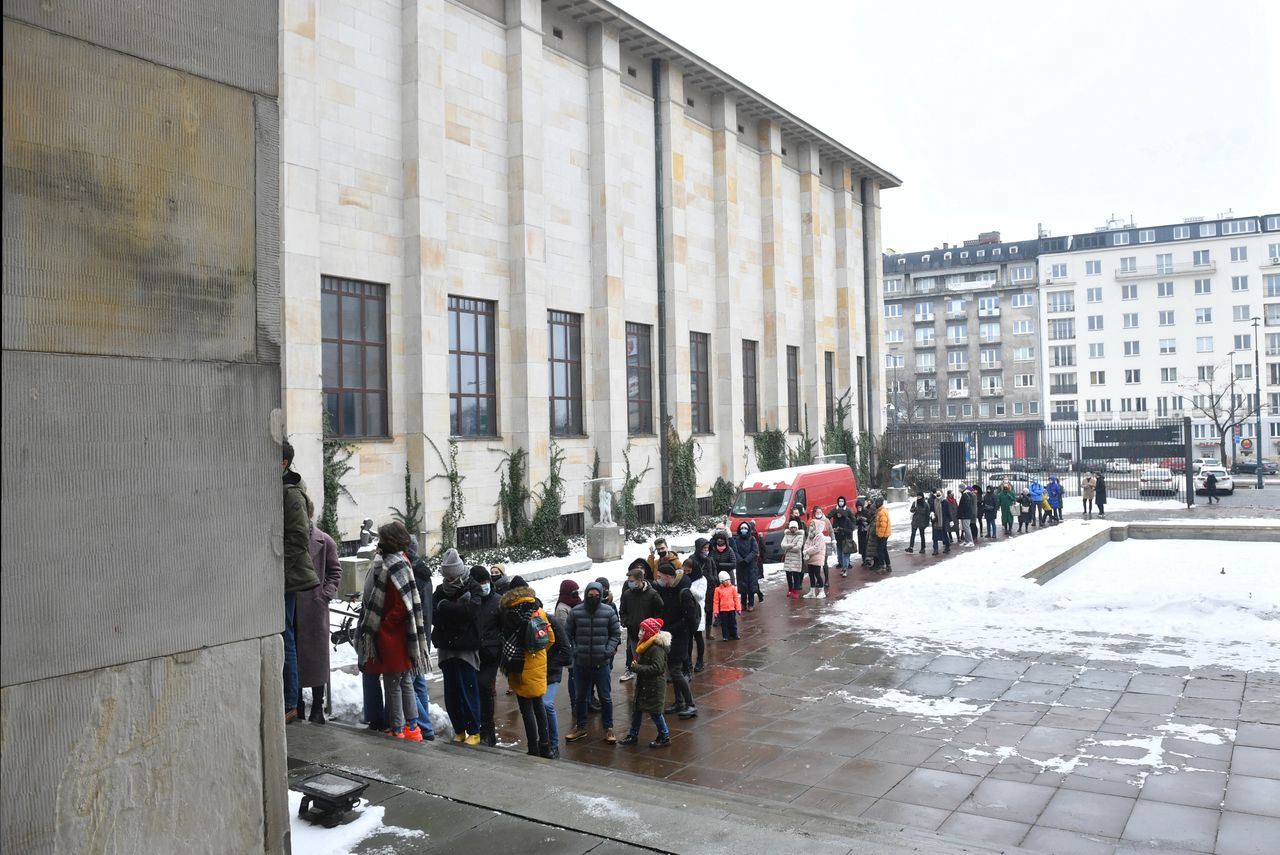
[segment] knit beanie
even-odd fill
[[[471,579],[482,585],[491,584],[491,578],[487,570],[482,566],[477,565],[470,568],[469,573]]]
[[[677,568],[672,562],[664,561],[658,565],[657,572],[660,574],[673,577],[677,575]]]
[[[442,559],[441,568],[442,576],[446,579],[455,579],[461,577],[467,570],[456,549],[450,548],[445,551]]]
[[[517,575],[517,576],[512,577],[510,587],[512,589],[522,587],[526,587],[527,585],[526,581],[521,576]]]
[[[726,571],[720,571],[718,575],[719,582],[723,584],[730,581],[730,574]]]
[[[639,639],[643,641],[655,635],[661,631],[664,623],[661,618],[651,617],[641,622],[639,633]]]

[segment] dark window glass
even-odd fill
[[[448,299],[449,349],[448,379],[450,400],[450,433],[454,436],[493,436],[497,433],[495,332],[496,302],[449,295]]]
[[[828,424],[833,424],[835,420],[835,379],[834,352],[824,352],[825,386],[826,420]]]
[[[653,434],[652,390],[651,326],[642,324],[626,323],[626,352],[628,419],[628,434]]]
[[[711,433],[709,365],[709,334],[704,333],[690,332],[691,413],[692,432],[706,434]]]
[[[551,434],[556,435],[581,435],[583,431],[581,332],[582,315],[557,311],[548,311],[549,333],[549,355]]]
[[[747,433],[754,433],[758,431],[758,394],[757,371],[757,342],[745,339],[742,343],[743,350],[742,357],[742,370],[744,418],[744,428]]]
[[[386,300],[387,285],[325,276],[322,280],[322,369],[324,400],[332,431],[338,436],[356,438],[381,438],[389,436],[387,410]]]
[[[788,346],[786,350],[787,368],[788,431],[798,432],[800,428],[798,377],[799,367],[798,347]]]

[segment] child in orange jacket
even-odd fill
[[[729,573],[722,570],[719,574],[719,584],[715,590],[714,599],[714,614],[722,633],[722,640],[739,640],[737,621],[737,616],[742,610],[742,603],[737,588],[733,586]]]

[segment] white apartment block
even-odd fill
[[[884,408],[882,381],[879,191],[899,184],[894,176],[607,2],[516,0],[284,0],[281,28],[281,151],[286,429],[298,448],[298,465],[318,500],[323,409],[357,450],[340,510],[342,531],[353,538],[363,515],[382,520],[403,503],[405,467],[426,502],[428,530],[436,531],[449,494],[435,450],[457,438],[470,543],[492,538],[502,453],[522,447],[530,453],[530,485],[545,478],[551,442],[565,451],[566,515],[581,511],[581,486],[598,454],[601,475],[621,475],[625,448],[637,469],[653,464],[636,497],[661,517],[661,426],[668,415],[682,438],[697,434],[699,496],[720,476],[736,481],[750,469],[750,431],[769,425],[819,434],[837,395],[852,389],[854,426],[878,431]]]
[[[1072,236],[1055,251],[1042,251],[1039,258],[1042,304],[1041,331],[1044,354],[1042,382],[1049,420],[1083,422],[1192,416],[1194,451],[1205,456],[1215,455],[1221,443],[1209,420],[1198,415],[1188,398],[1199,377],[1236,378],[1234,392],[1252,409],[1255,395],[1255,343],[1260,350],[1263,423],[1262,451],[1267,457],[1280,454],[1280,214],[1201,220],[1144,228],[1124,225]],[[1255,417],[1243,426],[1243,436],[1256,437]]]

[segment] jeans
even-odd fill
[[[917,531],[919,533],[921,546],[922,551],[926,545],[925,526],[921,525],[912,527],[909,545],[909,549],[914,548]]]
[[[387,720],[380,677],[378,674],[363,672],[362,677],[363,703],[363,721],[377,729],[385,729],[387,725]]]
[[[639,640],[630,633],[628,629],[626,639],[626,647],[625,652],[626,670],[628,673],[631,671],[630,664],[635,658],[635,647]]]
[[[838,565],[843,570],[848,570],[850,565],[850,552],[846,549],[850,542],[850,538],[847,534],[842,537],[838,535],[837,540],[837,547]]]
[[[296,639],[296,593],[288,592],[284,594],[285,622],[283,634],[284,642],[283,689],[285,709],[297,709],[300,691]]]
[[[547,690],[542,699],[546,715],[549,742],[553,747],[558,746],[559,741],[558,720],[555,705],[559,682],[548,682]]]
[[[422,675],[413,678],[413,687],[415,695],[417,710],[416,722],[421,730],[424,737],[434,735],[429,713],[429,707],[430,703],[426,678]]]
[[[629,734],[632,737],[638,737],[640,729],[645,713],[637,707],[634,706]],[[669,731],[664,717],[662,713],[649,713],[650,716],[657,728],[660,737],[669,737]]]
[[[613,728],[613,709],[611,693],[611,670],[608,661],[597,665],[575,663],[573,667],[578,695],[574,700],[575,722],[578,728],[586,728],[588,704],[593,687],[598,693],[602,709],[602,726],[606,729]]]
[[[994,511],[985,515],[986,529],[986,537],[992,539],[996,538],[996,519]]]
[[[543,697],[529,697],[517,696],[518,706],[524,723],[529,754],[538,755],[543,746],[549,746],[548,723]]]
[[[478,674],[477,682],[479,695],[479,718],[482,729],[492,726],[494,722],[496,695],[496,681],[498,670],[498,662],[488,663],[482,662]]]
[[[413,687],[412,672],[399,672],[397,673],[385,673],[381,675],[389,726],[392,732],[399,732],[407,722],[413,720],[417,710],[416,696]]]
[[[452,726],[456,734],[479,734],[480,699],[477,678],[478,672],[467,662],[454,658],[439,662],[444,679],[445,706]]]

